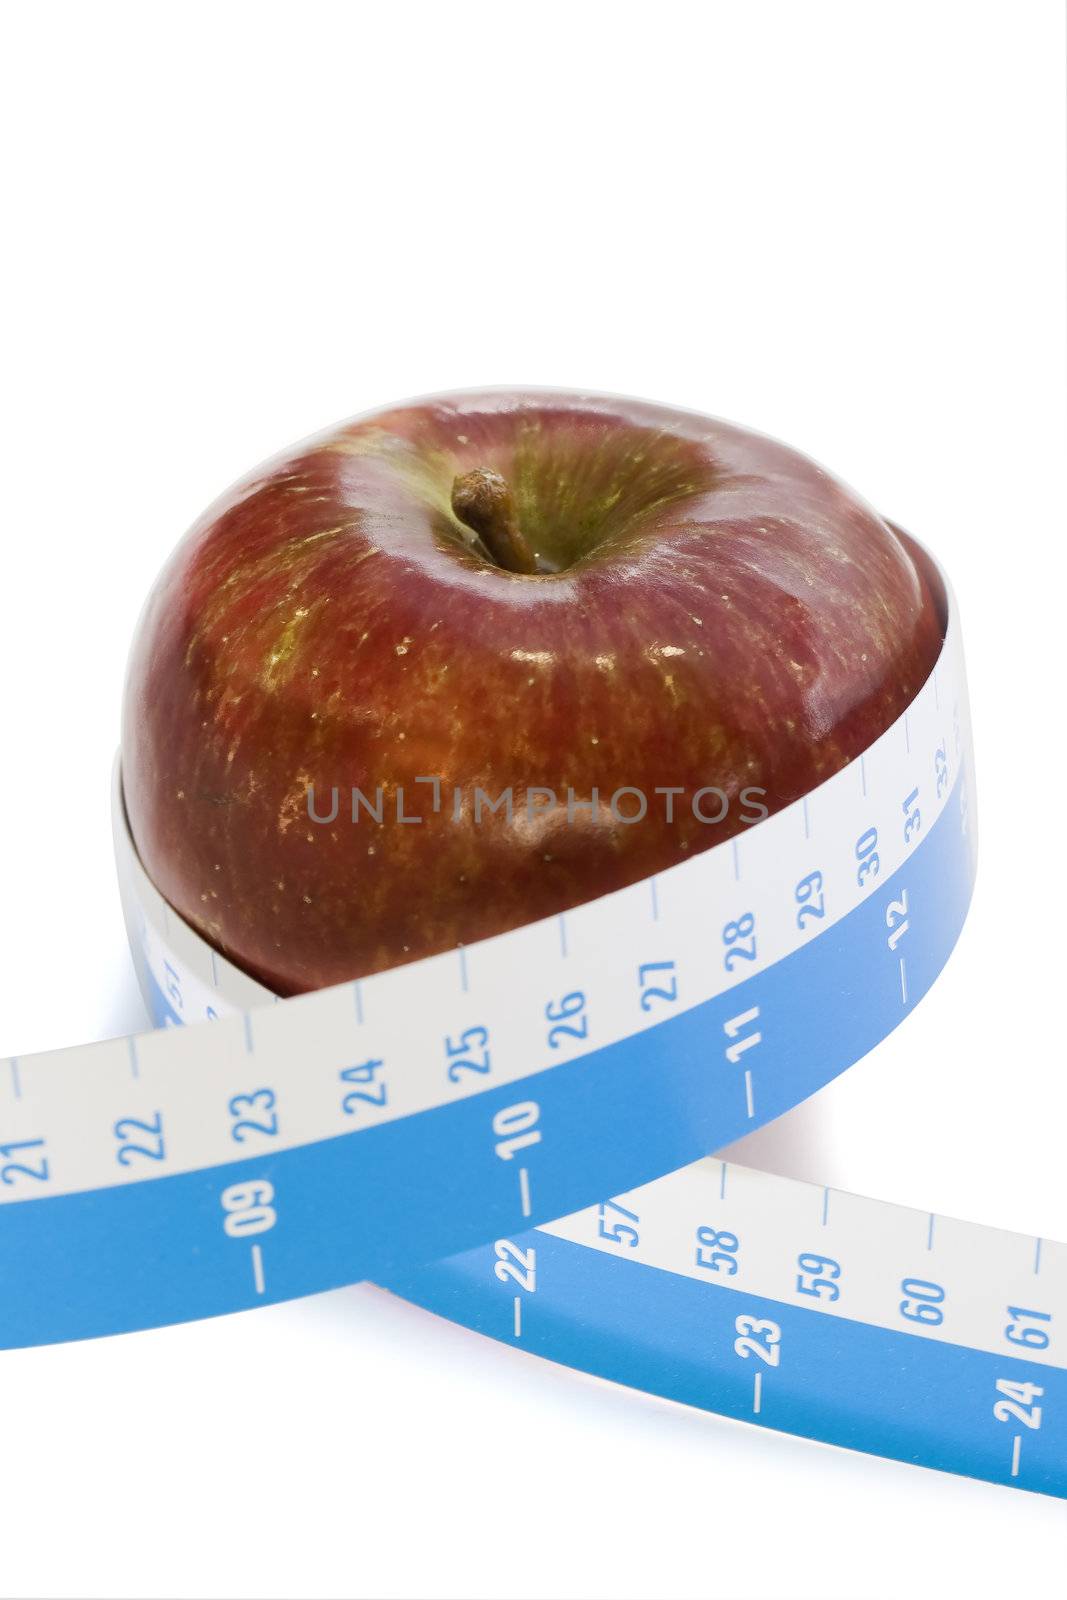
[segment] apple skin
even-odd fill
[[[273,460],[222,496],[180,543],[146,603],[129,662],[122,737],[124,795],[133,836],[145,868],[164,897],[219,950],[282,995],[314,989],[477,940],[610,892],[729,838],[746,825],[741,790],[759,787],[772,813],[801,796],[854,758],[899,716],[931,671],[943,640],[944,610],[937,578],[920,551],[825,471],[777,441],[704,416],[641,402],[586,394],[488,391],[433,397],[353,420]],[[496,567],[450,508],[452,482],[475,467],[497,472],[511,485],[521,527],[553,573],[526,576]],[[709,785],[729,796],[728,815],[715,826],[696,819],[688,797]],[[624,786],[648,796],[644,821],[621,822],[606,800]],[[351,820],[351,788],[371,798],[384,785],[385,821]],[[474,789],[494,797],[510,786],[516,809],[474,818]],[[556,790],[561,806],[529,818],[522,800],[528,785]],[[308,785],[323,816],[337,787],[339,816],[329,825],[309,820]],[[564,795],[589,798],[596,787],[601,806],[565,817]],[[671,823],[656,788],[682,786]],[[437,775],[444,788],[440,814],[420,778]],[[422,823],[397,822],[395,786]]]

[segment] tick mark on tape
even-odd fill
[[[244,1037],[246,1052],[250,1054],[254,1052],[254,1046],[251,1014],[245,1011],[244,1016]]]
[[[933,679],[935,702],[935,707],[938,711],[940,708],[937,670],[935,666],[933,673]]]
[[[1035,1246],[1033,1271],[1036,1276],[1040,1271],[1042,1240],[1040,1237],[1035,1240]]]
[[[901,994],[902,1004],[906,1005],[908,1001],[907,978],[906,973],[905,958],[900,956],[899,963]]]
[[[725,1198],[727,1175],[727,1162],[721,1161],[720,1190],[720,1200]]]
[[[654,875],[650,880],[651,899],[653,920],[657,921],[659,917],[659,911],[657,882]]]
[[[762,1373],[758,1371],[754,1374],[753,1389],[753,1402],[752,1407],[754,1415],[759,1415],[761,1410],[762,1396]]]
[[[353,994],[355,1011],[357,1024],[362,1026],[364,1021],[364,1015],[361,982],[357,979],[353,985]]]
[[[746,1069],[744,1074],[746,1105],[747,1115],[750,1119],[754,1117],[754,1105],[752,1073],[750,1069]]]
[[[464,993],[468,992],[469,980],[466,952],[465,948],[462,944],[458,946],[458,953],[460,972],[460,980],[461,988]]]
[[[11,1058],[9,1064],[12,1088],[13,1094],[16,1099],[21,1099],[21,1083],[18,1058]]]
[[[903,720],[906,748],[906,752],[910,755],[910,733],[907,709],[903,714]]]
[[[513,1304],[513,1326],[515,1338],[520,1338],[522,1334],[522,1302],[520,1296],[515,1296]]]
[[[1022,1435],[1015,1435],[1013,1441],[1011,1464],[1011,1476],[1015,1479],[1019,1474],[1020,1459]]]
[[[251,1253],[253,1276],[256,1293],[262,1295],[265,1291],[265,1281],[262,1252],[260,1244],[252,1244]]]
[[[518,1177],[521,1209],[523,1217],[530,1217],[531,1213],[530,1183],[528,1169],[521,1167],[518,1172]]]
[[[810,820],[808,802],[806,795],[802,801],[802,806],[804,826],[804,835],[806,840],[810,840]]]
[[[828,1222],[828,1214],[830,1190],[828,1186],[823,1189],[823,1200],[821,1221],[823,1226],[826,1226]]]
[[[739,850],[737,838],[731,841],[732,848],[733,868],[735,881],[739,881],[741,875],[740,871]]]
[[[935,1214],[931,1213],[929,1216],[927,1238],[927,1250],[931,1251],[933,1247],[935,1227]]]
[[[861,788],[863,796],[866,797],[867,793],[865,762],[864,756],[861,753],[860,760]]]
[[[217,958],[215,950],[212,948],[210,952],[212,983],[214,987],[218,988],[218,975]]]
[[[561,912],[558,918],[559,937],[560,945],[560,953],[565,959],[568,955],[567,932],[565,917]]]
[[[129,1062],[132,1076],[135,1080],[139,1078],[140,1072],[137,1042],[136,1037],[130,1036],[127,1041]]]

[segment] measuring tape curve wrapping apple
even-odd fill
[[[369,1279],[480,1332],[609,1379],[773,1429],[1067,1497],[1067,1246],[943,1218],[734,1166],[708,1156],[800,1102],[871,1050],[920,1000],[950,954],[968,907],[975,864],[972,761],[958,617],[950,596],[946,639],[935,670],[904,713],[863,755],[799,801],[725,844],[566,914],[362,980],[282,1001],[216,953],[163,900],[142,871],[127,828],[116,765],[115,844],[131,949],[157,1031],[0,1063],[0,1347],[103,1335],[234,1311]]]

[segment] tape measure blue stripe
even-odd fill
[[[509,1344],[661,1396],[802,1436],[1067,1498],[1067,1247],[760,1173],[708,1156],[796,1105],[869,1051],[911,1011],[946,962],[965,918],[974,874],[971,766],[958,622],[952,605],[939,666],[900,718],[855,763],[730,846],[696,855],[657,879],[476,946],[283,1004],[207,944],[165,904],[135,858],[116,772],[116,852],[134,963],[160,1033],[25,1059],[0,1072],[0,1346],[104,1335],[235,1311],[369,1278],[427,1308]]]
[[[499,1259],[491,1245],[389,1280],[387,1286],[414,1303],[489,1336],[594,1375],[743,1421],[852,1449],[1058,1496],[1067,1496],[1067,1371],[841,1318],[684,1277],[533,1231],[514,1238],[516,1251],[536,1251],[536,1293],[523,1295],[521,1325],[516,1329],[511,1288],[494,1274]],[[738,1316],[778,1327],[780,1358],[775,1367],[736,1349]],[[1017,1409],[1025,1418],[1041,1407],[1040,1427],[1033,1428],[1008,1411],[999,1421],[993,1408],[1004,1395],[997,1382],[1042,1391]]]
[[[208,1316],[393,1273],[566,1214],[686,1165],[786,1110],[840,1073],[886,1035],[925,992],[947,959],[964,920],[974,877],[958,779],[949,803],[897,872],[874,886],[864,901],[819,937],[725,994],[622,1040],[533,1076],[374,1128],[198,1171],[5,1206],[0,1217],[0,1281],[10,1286],[0,1305],[0,1345],[13,1346],[90,1336]],[[497,1159],[493,1114],[526,1098],[537,1101],[543,1138],[528,1154],[525,1191],[516,1182],[517,1164]],[[263,1237],[228,1236],[219,1196],[231,1185],[267,1181],[278,1220]],[[758,1067],[736,1058],[740,1020],[759,1018]],[[903,894],[909,909],[906,954],[887,933]],[[179,1021],[155,984],[156,1023]]]
[[[954,612],[938,672],[860,761],[723,852],[709,851],[654,881],[481,945],[282,1006],[208,946],[166,906],[137,863],[117,789],[116,845],[137,975],[160,1028],[219,1016],[212,1025],[23,1060],[0,1079],[0,1344],[21,1345],[132,1330],[253,1307],[369,1278],[481,1332],[604,1377],[766,1427],[1043,1492],[1067,1495],[1067,1247],[753,1172],[706,1156],[794,1106],[869,1051],[913,1008],[945,963],[965,918],[974,872],[965,695]],[[487,1045],[484,1060],[455,1060],[475,1037]]]

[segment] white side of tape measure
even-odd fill
[[[160,898],[137,863],[116,791],[116,844],[134,958],[160,1032],[0,1064],[0,1272],[10,1291],[0,1314],[0,1343],[21,1344],[117,1331],[241,1308],[370,1276],[462,1322],[597,1373],[778,1428],[1067,1495],[1067,1383],[1063,1375],[1067,1248],[697,1159],[780,1114],[863,1055],[917,1002],[948,956],[966,909],[974,869],[969,736],[955,608],[938,667],[901,719],[852,764],[800,802],[729,843],[604,899],[469,948],[283,1003],[215,953]]]

